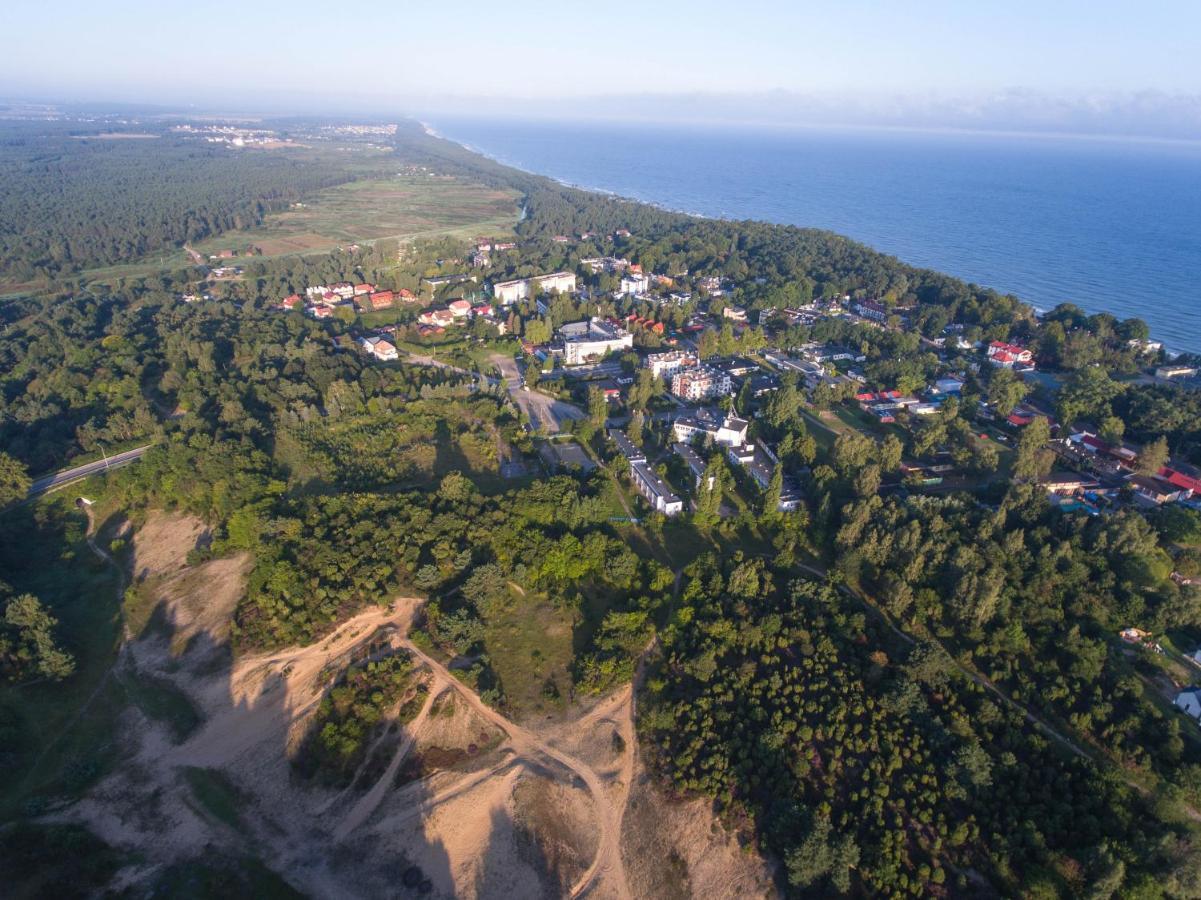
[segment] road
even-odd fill
[[[105,471],[127,465],[139,459],[153,445],[149,444],[119,453],[98,460],[71,468],[34,480],[26,497],[34,498],[74,482]]]
[[[487,375],[447,363],[430,356],[410,353],[402,359],[407,363],[438,368],[466,376],[473,379],[478,379],[489,385],[494,385],[499,383],[498,379]]]
[[[506,354],[496,353],[489,358],[501,372],[501,382],[505,383],[514,402],[529,419],[531,426],[548,434],[558,433],[561,428],[561,423],[569,419],[580,420],[585,419],[585,413],[575,405],[549,397],[536,391],[528,391],[523,388],[523,381],[514,358]]]

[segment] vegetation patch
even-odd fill
[[[344,786],[352,782],[381,726],[389,725],[388,710],[402,700],[407,692],[416,690],[412,680],[413,663],[409,654],[399,653],[382,659],[350,666],[342,679],[322,701],[315,715],[308,735],[293,762],[294,769],[305,779],[316,779],[328,784]]]

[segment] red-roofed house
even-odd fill
[[[471,305],[466,299],[456,299],[448,303],[448,308],[454,317],[459,318],[464,318],[469,316],[471,312]]]
[[[299,294],[292,294],[280,301],[278,306],[282,309],[293,310],[302,304],[303,300]]]
[[[359,296],[375,292],[375,286],[368,283],[363,283],[357,284],[353,287],[354,296]]]
[[[987,356],[989,362],[996,366],[1008,368],[1020,367],[1024,368],[1033,366],[1033,355],[1031,351],[1019,346],[1000,341],[993,341],[988,345]]]
[[[389,308],[393,306],[394,298],[394,293],[390,290],[372,292],[369,297],[372,308],[377,310]]]
[[[1178,488],[1192,491],[1194,495],[1201,496],[1201,478],[1184,471],[1171,465],[1167,465],[1160,469],[1158,476]]]
[[[402,288],[395,292],[396,299],[406,303],[417,302],[419,298],[411,291],[404,288]]]

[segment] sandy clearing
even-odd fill
[[[181,744],[173,744],[164,727],[131,709],[124,731],[129,760],[58,820],[84,820],[103,837],[140,855],[143,861],[119,874],[121,885],[138,885],[172,862],[206,853],[243,853],[249,846],[301,891],[318,898],[374,897],[389,892],[408,866],[418,865],[438,895],[462,897],[590,896],[598,899],[672,895],[663,871],[705,896],[755,896],[766,883],[756,878],[763,865],[722,831],[704,803],[677,804],[657,793],[638,760],[632,687],[627,685],[581,709],[577,718],[519,725],[482,703],[478,695],[408,640],[407,633],[421,600],[365,609],[317,644],[236,658],[213,653],[227,642],[230,619],[250,567],[246,556],[187,566],[187,553],[206,533],[196,520],[154,513],[134,539],[136,558],[164,605],[166,631],[126,645],[121,661],[180,686],[207,715],[202,728]],[[385,626],[395,626],[391,645],[410,654],[427,673],[428,693],[417,716],[397,732],[377,735],[371,747],[392,755],[374,782],[337,791],[299,780],[288,761],[336,673]],[[217,771],[240,793],[238,827],[214,820],[182,775],[184,765]],[[432,749],[468,752],[460,761],[425,778],[397,785],[397,772],[413,754]]]
[[[196,517],[152,510],[133,538],[133,573],[136,580],[173,573],[187,566],[187,554],[192,550],[207,543],[210,538],[209,530],[202,520]]]

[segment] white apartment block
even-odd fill
[[[535,277],[495,283],[493,287],[494,298],[500,304],[507,305],[529,298],[532,284],[537,284],[543,292],[575,293],[576,289],[576,276],[568,272],[558,272]]]
[[[560,327],[558,334],[562,350],[564,364],[568,366],[580,365],[596,360],[610,352],[633,348],[633,337],[631,333],[617,325],[595,317],[588,320],[566,324]]]
[[[671,391],[675,396],[688,401],[702,401],[728,395],[733,392],[732,378],[728,375],[705,366],[697,366],[679,370],[673,374],[671,381]]]
[[[680,369],[699,365],[699,359],[695,353],[681,350],[675,350],[666,352],[648,354],[644,361],[644,367],[650,369],[654,377],[668,377]]]

